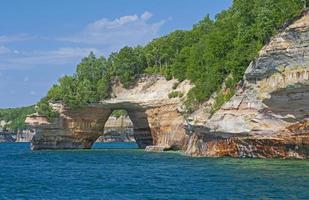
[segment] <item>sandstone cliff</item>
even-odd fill
[[[35,133],[34,130],[30,130],[26,129],[27,130],[18,131],[16,134],[16,141],[14,142],[31,142],[32,139]]]
[[[202,126],[192,126],[188,128],[192,135],[186,153],[191,155],[206,156],[230,156],[261,157],[296,157],[303,158],[309,156],[308,146],[309,144],[309,84],[309,14],[307,10],[283,31],[273,38],[270,43],[261,50],[257,59],[251,63],[246,71],[242,87],[238,89],[237,94],[209,119],[206,116]]]

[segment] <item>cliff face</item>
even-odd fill
[[[204,122],[203,126],[192,126],[189,130],[192,135],[186,153],[191,155],[206,156],[269,157],[293,157],[304,158],[309,156],[309,54],[309,14],[306,10],[301,17],[296,20],[283,31],[273,38],[270,43],[261,50],[257,59],[250,64],[245,74],[244,83],[238,90],[235,96],[210,118]]]
[[[43,117],[34,115],[27,118],[26,122],[35,129],[36,133],[32,141],[32,149],[39,149],[90,148],[95,141],[104,133],[104,126],[113,109],[126,109],[133,124],[134,137],[140,148],[147,148],[147,150],[183,150],[187,155],[198,156],[220,156],[273,158],[277,157],[286,158],[309,158],[309,14],[307,10],[276,36],[260,52],[256,60],[251,63],[245,74],[243,82],[232,99],[223,105],[221,109],[212,115],[200,109],[188,117],[193,120],[189,124],[184,116],[182,105],[187,93],[193,86],[186,80],[173,89],[176,80],[168,81],[159,76],[142,77],[133,88],[126,89],[117,81],[113,83],[111,99],[80,109],[69,109],[60,104],[53,104],[54,109],[60,113],[59,117],[50,122]],[[174,90],[183,93],[183,98],[169,98],[168,94]]]
[[[27,130],[20,131],[16,133],[16,141],[14,142],[31,142],[32,139],[35,133],[33,130],[31,130],[25,129]]]

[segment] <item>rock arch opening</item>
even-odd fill
[[[146,146],[153,145],[153,139],[146,114],[142,109],[132,108],[126,105],[124,109],[117,109],[122,106],[118,106],[114,109],[113,109],[108,119],[104,125],[104,131],[103,135],[98,138],[95,142],[136,142],[139,148],[145,148]]]
[[[146,146],[153,145],[153,138],[145,110],[137,105],[130,103],[126,103],[122,104],[107,104],[103,105],[77,109],[62,108],[60,116],[51,122],[39,116],[32,116],[31,118],[35,123],[27,122],[32,125],[36,131],[36,133],[32,140],[32,150],[47,149],[90,149],[100,136],[104,135],[104,129],[107,121],[114,110],[124,109],[132,122],[133,136],[139,148],[146,148]]]
[[[109,118],[112,117],[114,112],[120,110],[125,111],[125,116],[127,116],[127,121],[129,118],[130,122],[128,124],[129,126],[131,121],[131,127],[127,128],[132,128],[133,136],[134,140],[137,144],[139,148],[146,148],[146,146],[149,146],[154,144],[154,140],[151,131],[147,116],[144,109],[139,106],[139,105],[131,103],[122,103],[120,104],[111,104],[105,105],[107,108],[111,110],[111,114],[110,114]],[[108,120],[104,125],[104,130],[109,127],[108,126]],[[122,123],[126,123],[123,120]]]
[[[106,122],[104,128],[104,134],[97,139],[95,143],[114,142],[135,142],[133,127],[133,124],[127,113],[127,111],[122,109],[123,110],[114,110]]]

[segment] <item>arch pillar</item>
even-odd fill
[[[134,136],[136,142],[140,149],[141,148],[146,148],[146,146],[148,146],[153,145],[154,141],[153,140],[153,136],[152,136],[148,121],[147,117],[144,111],[140,110],[135,110],[127,109],[128,114],[133,124]]]
[[[104,126],[106,122],[112,111],[111,109],[101,108],[100,109],[88,107],[88,108],[77,109],[71,110],[65,110],[61,112],[61,114],[50,122],[44,117],[36,115],[33,115],[25,120],[29,127],[35,129],[35,134],[31,142],[31,146],[32,150],[49,149],[88,149],[92,146],[96,139],[102,135],[104,131]]]

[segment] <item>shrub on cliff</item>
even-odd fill
[[[170,98],[177,98],[178,96],[180,99],[183,95],[184,94],[178,91],[173,91],[169,93],[168,96]]]

